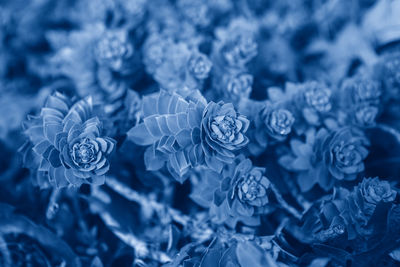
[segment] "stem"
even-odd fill
[[[291,178],[286,175],[284,175],[282,176],[290,191],[290,193],[297,201],[302,207],[304,211],[308,210],[308,209],[311,205],[301,194],[298,189],[296,184],[293,181],[293,179],[289,179]]]
[[[90,235],[91,237],[90,232],[85,220],[84,219],[80,208],[79,201],[78,203],[79,199],[77,198],[72,198],[72,203],[74,211],[76,214],[78,218],[78,223],[85,235],[89,237]]]
[[[121,230],[118,224],[112,225],[110,222],[111,215],[105,212],[98,213],[102,219],[108,226],[117,237],[125,243],[131,247],[134,248],[136,256],[139,259],[147,257],[164,264],[173,260],[165,253],[160,251],[153,251],[151,248],[151,243],[150,245],[146,242],[137,237],[131,232],[127,233],[122,231]]]
[[[275,186],[271,182],[270,186],[275,195],[277,199],[277,200],[282,207],[290,214],[294,216],[295,218],[300,219],[301,219],[302,215],[295,209],[288,204],[284,199]]]
[[[59,207],[58,203],[57,203],[60,197],[62,189],[54,188],[52,192],[50,197],[48,206],[46,212],[46,218],[49,220],[53,219],[56,214],[57,214]]]
[[[179,223],[184,226],[185,226],[191,221],[190,217],[183,214],[177,210],[157,202],[156,201],[145,196],[131,189],[127,186],[120,182],[116,179],[112,177],[107,177],[106,182],[107,185],[116,192],[120,194],[129,200],[136,202],[143,206],[147,206],[159,212],[166,211],[171,217],[174,221]]]
[[[0,234],[0,250],[2,257],[2,261],[5,265],[6,266],[11,266],[11,257],[10,253],[8,249],[8,246],[6,242]]]
[[[396,139],[399,144],[400,142],[400,132],[397,130],[396,129],[384,124],[378,124],[374,127],[379,129],[381,130],[389,133],[393,135]]]

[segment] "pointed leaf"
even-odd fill
[[[226,193],[224,193],[218,188],[219,189],[215,190],[214,195],[214,199],[213,197],[214,203],[215,205],[220,206],[222,204],[226,197]]]
[[[63,101],[61,97],[57,97],[57,95],[51,95],[47,98],[45,106],[51,108],[56,109],[62,113],[65,114],[67,114],[69,107],[67,103]]]
[[[267,266],[267,261],[265,257],[265,252],[258,246],[254,243],[249,241],[243,241],[245,242],[240,242],[237,244],[236,253],[237,258],[240,265],[244,267],[245,266],[260,267]]]
[[[177,142],[179,143],[180,147],[184,148],[192,143],[191,140],[191,134],[189,130],[181,130],[175,137]]]
[[[53,145],[47,140],[42,140],[41,142],[36,144],[33,148],[33,151],[38,154],[41,155],[42,155]]]
[[[170,102],[170,98],[173,97],[165,91],[164,90],[160,90],[160,93],[158,97],[157,98],[157,108],[158,114],[168,114],[168,110]]]
[[[156,96],[154,95],[147,95],[149,96],[144,96],[142,102],[142,112],[144,117],[147,117],[156,114],[157,100]]]
[[[166,115],[166,119],[167,125],[170,130],[173,134],[176,134],[182,129],[179,127],[178,118],[176,114]]]
[[[127,134],[129,139],[133,141],[135,144],[144,146],[153,144],[158,139],[151,135],[146,126],[142,123],[137,125],[130,130],[129,130]]]
[[[55,145],[56,137],[57,134],[61,132],[62,132],[63,128],[61,124],[51,124],[49,123],[44,125],[44,134],[50,142],[54,145]]]
[[[165,158],[160,156],[160,152],[155,151],[154,147],[152,146],[151,146],[147,148],[144,154],[144,159],[145,165],[147,170],[154,171],[158,170],[163,167],[166,159]]]
[[[148,130],[151,135],[156,139],[158,139],[162,137],[163,135],[158,123],[157,118],[156,120],[156,115],[154,115],[144,119],[144,124]]]

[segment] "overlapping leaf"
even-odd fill
[[[162,90],[158,93],[146,96],[143,99],[142,107],[143,121],[131,129],[128,133],[128,138],[138,145],[149,146],[145,153],[145,163],[148,170],[157,170],[164,166],[163,162],[167,162],[167,165],[171,172],[181,178],[191,168],[201,162],[203,158],[200,143],[200,129],[201,121],[204,105],[202,101],[196,101],[188,100],[175,93],[170,93]]]

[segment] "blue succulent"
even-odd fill
[[[212,63],[205,54],[198,52],[193,52],[188,61],[188,71],[195,79],[199,80],[203,80],[207,78],[208,77],[212,67]]]
[[[379,74],[380,74],[379,78],[383,85],[386,99],[390,99],[399,100],[400,98],[400,74],[399,70],[400,64],[400,53],[394,52],[395,53],[390,53],[382,57],[379,63]]]
[[[245,116],[241,115],[237,112],[232,104],[226,104],[222,102],[210,102],[205,108],[202,116],[201,127],[201,137],[205,160],[208,167],[218,172],[222,170],[224,164],[233,162],[235,156],[234,152],[244,147],[249,141],[248,137],[245,134],[249,126],[250,122]]]
[[[368,154],[369,140],[365,137],[364,133],[354,128],[344,128],[330,134],[321,144],[320,150],[323,162],[327,165],[330,174],[335,178],[341,180],[343,179],[348,180],[354,180],[357,174],[364,170],[364,161]]]
[[[244,135],[249,125],[249,121],[243,116],[238,114],[231,104],[209,102],[208,105],[199,92],[198,97],[190,91],[178,91],[186,97],[173,93],[162,90],[157,94],[149,95],[143,98],[142,113],[144,121],[131,129],[128,133],[128,137],[138,145],[148,146],[145,155],[145,162],[148,170],[157,170],[163,167],[164,163],[177,180],[182,181],[190,169],[204,163],[210,168],[218,172],[222,170],[224,164],[233,162],[235,156],[234,152],[247,144],[248,138]]]
[[[214,196],[210,211],[213,217],[214,215],[217,222],[224,223],[233,226],[239,221],[249,225],[255,225],[259,224],[259,215],[271,212],[274,206],[270,203],[271,189],[271,184],[268,178],[264,176],[265,172],[265,168],[255,167],[249,159],[240,156],[235,159],[235,163],[223,170],[219,188],[214,188]]]
[[[347,197],[348,207],[349,211],[346,218],[350,225],[354,227],[354,233],[350,230],[348,231],[350,239],[358,235],[364,238],[370,238],[373,234],[374,230],[371,226],[371,220],[378,208],[377,206],[383,203],[388,204],[393,203],[397,195],[397,193],[387,180],[381,180],[377,177],[373,178],[364,178],[361,183],[358,184]]]
[[[345,103],[352,104],[356,104],[363,103],[367,102],[374,105],[380,105],[380,100],[382,93],[381,87],[378,82],[368,78],[362,77],[358,77],[353,78],[349,78],[344,81],[341,87],[343,93],[341,101],[340,100],[341,104]]]
[[[400,13],[400,0],[315,1],[223,0],[30,0],[0,1],[0,150],[3,159],[0,163],[0,266],[25,265],[119,266],[126,262],[138,266],[192,267],[333,266],[396,266],[400,261],[400,209],[399,184],[394,177],[399,173],[400,151],[400,33],[396,14]],[[20,160],[14,152],[22,141],[23,169],[19,168]],[[30,111],[21,131],[17,127]],[[383,174],[389,179],[367,178]]]
[[[214,44],[212,56],[213,60],[217,66],[216,68],[217,74],[222,76],[223,73],[230,72],[235,72],[246,71],[248,63],[258,54],[258,46],[256,38],[256,27],[251,22],[244,19],[238,19],[233,21],[225,28],[217,29],[216,34],[218,39]]]
[[[235,103],[238,103],[244,99],[248,99],[251,93],[254,79],[253,76],[247,73],[237,73],[233,74],[228,74],[224,75],[223,80],[222,86],[220,85],[215,85],[217,90],[223,91],[220,93],[224,99],[231,101]]]
[[[353,124],[360,127],[368,127],[373,125],[380,112],[381,106],[381,99],[382,93],[380,85],[374,80],[363,77],[356,77],[354,78],[350,78],[344,81],[339,92],[339,105],[342,110],[338,111],[343,113],[345,118],[342,124],[344,125],[349,124]]]
[[[196,89],[201,90],[203,87],[204,81],[208,78],[212,68],[212,63],[206,55],[202,53],[197,51],[193,51],[187,62],[185,82],[184,83],[186,88],[192,89]]]
[[[236,33],[228,39],[221,49],[220,53],[223,58],[224,62],[230,66],[235,68],[238,67],[243,67],[253,58],[257,55],[257,44],[254,39],[252,35],[243,32],[241,33]]]
[[[128,28],[135,28],[142,22],[145,17],[147,9],[147,1],[143,0],[131,1],[116,0],[114,3],[116,6],[114,10],[114,20],[116,24],[121,21],[125,24],[124,26]]]
[[[328,190],[332,188],[336,180],[355,180],[358,174],[364,171],[364,161],[369,152],[367,148],[370,143],[362,131],[351,127],[344,127],[329,133],[325,128],[321,129],[316,133],[314,129],[307,132],[306,142],[304,143],[297,139],[292,139],[290,142],[292,154],[285,155],[279,159],[281,166],[289,170],[297,172],[297,181],[302,191],[309,191],[315,184],[319,184],[323,189]]]
[[[378,221],[372,221],[373,217],[381,215],[375,215],[378,205],[394,203],[397,193],[388,182],[377,178],[364,178],[361,183],[354,187],[352,191],[340,187],[330,200],[320,203],[319,214],[310,217],[310,213],[305,215],[303,228],[304,234],[311,233],[311,242],[318,242],[329,243],[341,237],[345,240],[356,241],[363,241],[362,243],[351,245],[358,249],[362,248],[367,244],[366,240],[370,239],[376,230],[373,225]],[[337,242],[335,246],[346,247],[349,243]]]
[[[295,120],[294,117],[290,111],[286,109],[282,108],[278,108],[269,112],[268,114],[264,114],[264,122],[268,129],[268,132],[270,136],[278,140],[284,140],[291,132],[291,128]]]
[[[295,122],[295,118],[291,111],[281,106],[272,104],[268,102],[260,104],[258,110],[254,112],[254,127],[251,127],[249,135],[251,140],[248,148],[251,154],[255,155],[259,155],[261,153],[267,148],[268,144],[272,144],[285,141],[292,131],[292,128]],[[249,104],[254,106],[255,104]]]
[[[201,144],[200,129],[202,118],[202,114],[205,107],[205,99],[198,99],[188,100],[175,93],[170,93],[162,90],[158,93],[145,96],[142,101],[142,111],[143,121],[131,129],[128,133],[128,138],[138,145],[148,146],[144,156],[145,163],[148,170],[158,170],[166,165],[170,172],[177,180],[182,182],[190,169],[202,163],[204,159],[203,150]]]
[[[129,72],[129,67],[127,64],[131,58],[134,52],[132,44],[128,42],[127,33],[124,31],[106,31],[97,42],[94,49],[95,58],[99,65],[107,67],[116,72]]]
[[[161,88],[174,92],[184,87],[187,87],[191,89],[201,89],[203,80],[207,78],[212,66],[212,64],[205,54],[199,52],[196,47],[192,47],[189,43],[182,41],[176,41],[169,37],[158,34],[154,34],[147,39],[144,48],[144,62],[148,73],[154,78]]]
[[[309,107],[318,112],[326,112],[330,111],[332,106],[330,102],[331,92],[325,87],[320,87],[320,84],[319,84],[315,82],[309,82],[305,87],[304,95],[305,101]]]
[[[293,127],[299,135],[304,134],[309,128],[324,126],[330,128],[336,128],[326,122],[333,122],[335,125],[337,119],[334,113],[334,101],[333,90],[326,86],[324,83],[315,81],[310,81],[299,84],[287,82],[284,89],[273,87],[268,88],[268,95],[270,102],[278,106],[283,106],[290,111],[295,118],[295,122]]]
[[[307,123],[311,125],[317,125],[321,124],[321,117],[332,110],[332,102],[331,97],[332,93],[330,89],[323,84],[318,82],[313,81],[302,84],[299,89],[301,91],[299,102],[294,104],[300,105],[302,114]]]
[[[181,250],[171,263],[170,263],[165,267],[179,266],[183,264],[193,266],[224,267],[229,267],[233,266],[242,267],[250,266],[254,267],[271,266],[279,266],[284,263],[279,262],[273,255],[273,250],[270,243],[259,239],[251,240],[238,236],[234,236],[228,232],[223,232],[224,237],[214,239],[210,244],[206,246],[202,245],[200,246],[194,243],[191,243],[181,249]],[[185,258],[178,256],[180,255],[185,255]]]
[[[180,11],[184,17],[196,26],[205,27],[209,25],[211,21],[210,13],[211,15],[211,13],[208,5],[202,1],[196,0],[179,0],[178,2],[177,0],[177,5],[180,10]]]
[[[381,180],[377,177],[373,178],[364,178],[362,182],[355,188],[355,192],[354,197],[361,198],[354,201],[358,201],[358,209],[363,212],[367,216],[372,216],[373,212],[376,207],[381,201],[386,203],[394,201],[397,195],[397,191],[394,190],[388,181]]]
[[[138,64],[140,54],[134,50],[133,45],[126,30],[122,29],[107,29],[105,25],[101,24],[91,24],[82,29],[69,32],[65,37],[65,41],[61,44],[57,44],[60,38],[55,38],[51,42],[56,47],[60,46],[51,61],[55,64],[58,74],[64,75],[72,80],[76,88],[77,94],[81,97],[92,96],[95,103],[102,103],[105,112],[110,114],[121,108],[128,89],[141,77],[140,64]]]
[[[239,163],[237,167],[234,175],[231,181],[232,187],[228,194],[228,202],[232,208],[233,207],[236,212],[241,213],[244,207],[248,214],[253,215],[255,209],[262,207],[269,203],[268,194],[268,190],[270,186],[270,181],[264,176],[265,168],[253,167],[250,160],[246,160]]]
[[[373,126],[379,113],[379,109],[377,106],[366,104],[362,105],[360,105],[356,107],[355,113],[353,113],[353,117],[355,124],[361,127],[366,127]]]
[[[170,45],[170,40],[165,38],[158,34],[153,34],[147,38],[142,48],[143,58],[143,62],[146,68],[146,70],[149,74],[153,75],[158,67],[164,62],[166,54],[167,46]]]
[[[79,186],[84,183],[99,185],[104,183],[105,179],[105,175],[109,169],[109,158],[114,149],[116,142],[111,138],[102,135],[102,124],[97,116],[93,112],[93,105],[90,97],[74,102],[64,95],[56,92],[48,97],[44,106],[39,116],[29,116],[25,124],[25,132],[33,146],[32,149],[37,160],[38,164],[36,171],[48,177],[48,183],[56,187],[75,186]]]

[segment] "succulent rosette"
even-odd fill
[[[390,53],[383,57],[382,58],[380,64],[380,71],[378,72],[380,75],[380,80],[382,81],[385,93],[385,98],[389,99],[400,100],[400,70],[399,72],[400,64],[400,55],[399,51],[394,53]]]
[[[207,78],[208,77],[212,67],[212,63],[205,54],[198,52],[193,52],[188,61],[188,71],[195,79],[199,80],[203,80]]]
[[[209,245],[205,246],[203,244],[196,246],[184,247],[173,260],[173,265],[178,266],[196,266],[219,267],[245,267],[250,266],[255,267],[270,266],[283,267],[286,265],[276,258],[273,253],[275,247],[266,242],[260,244],[257,239],[253,240],[249,240],[239,237],[224,236],[223,238],[215,238]],[[185,258],[177,257],[184,252]],[[266,243],[270,246],[264,246]],[[222,233],[225,235],[228,233]]]
[[[254,130],[252,127],[251,136],[251,141],[248,147],[250,151],[253,155],[257,155],[264,151],[268,144],[271,143],[281,142],[285,140],[289,136],[292,131],[292,128],[295,122],[295,118],[291,111],[285,108],[271,105],[268,103],[262,105],[256,115],[254,119]]]
[[[252,75],[245,73],[236,73],[238,74],[225,75],[224,80],[225,78],[224,85],[221,89],[223,90],[222,93],[223,97],[226,99],[237,103],[244,99],[248,99],[252,90],[253,82],[254,79]]]
[[[250,124],[249,120],[245,116],[238,114],[231,103],[225,104],[222,102],[216,103],[211,101],[204,110],[201,125],[201,133],[202,145],[205,156],[205,161],[208,167],[218,172],[222,170],[224,163],[232,163],[235,157],[234,151],[236,151],[244,147],[249,141],[245,134]]]
[[[275,99],[280,95],[289,100],[291,105],[296,112],[296,123],[295,127],[297,133],[301,134],[311,126],[319,126],[323,123],[325,118],[332,112],[333,104],[332,90],[325,85],[324,83],[315,81],[310,81],[297,85],[289,83],[286,84],[286,94],[282,95],[280,91],[273,88],[270,92],[278,95],[272,95]],[[277,99],[273,100],[277,102]]]
[[[373,105],[365,104],[363,105],[359,105],[355,111],[353,115],[353,119],[356,125],[360,126],[361,127],[366,127],[374,125],[377,117],[379,113],[379,108]]]
[[[221,53],[225,63],[232,67],[239,67],[239,68],[243,67],[253,58],[257,55],[257,44],[254,38],[253,34],[246,32],[242,32],[238,31],[229,38],[226,42],[221,49]]]
[[[302,112],[303,116],[308,123],[312,125],[320,125],[320,117],[328,112],[332,109],[331,96],[331,90],[324,85],[318,82],[309,82],[303,85],[303,94],[304,102],[305,106],[303,107]]]
[[[213,64],[206,55],[202,53],[197,51],[193,51],[188,59],[186,68],[186,72],[184,86],[190,89],[197,89],[201,90],[203,87],[204,81],[208,78],[212,68]]]
[[[58,52],[51,59],[59,75],[66,76],[72,80],[76,88],[77,94],[81,97],[92,96],[93,100],[96,104],[101,103],[104,108],[105,113],[110,117],[114,116],[119,110],[123,108],[124,102],[128,89],[134,86],[138,80],[142,75],[139,62],[140,53],[135,51],[131,40],[127,31],[123,29],[107,29],[104,24],[99,23],[87,25],[81,29],[73,30],[66,35],[60,45],[60,36],[56,35],[50,38],[50,42]]]
[[[152,94],[143,98],[142,112],[143,116],[143,122],[139,123],[128,132],[128,138],[139,145],[148,146],[144,156],[146,166],[148,170],[157,170],[166,166],[171,174],[179,181],[183,182],[192,168],[205,163],[210,168],[219,174],[226,163],[232,163],[235,157],[235,152],[243,147],[248,143],[248,139],[245,135],[250,122],[243,116],[237,113],[232,104],[217,103],[211,102],[207,104],[198,91],[184,90],[179,91],[180,95],[176,93],[172,93],[161,90],[159,94]]]
[[[227,28],[221,28],[216,30],[217,39],[213,47],[212,58],[217,66],[216,70],[219,77],[228,72],[231,73],[246,71],[248,63],[258,54],[258,46],[256,38],[257,34],[257,28],[251,23],[242,19],[233,20]]]
[[[33,146],[32,150],[38,162],[37,171],[42,174],[48,176],[48,183],[57,187],[74,186],[79,186],[84,183],[99,185],[104,183],[105,179],[105,175],[109,169],[109,163],[108,159],[115,146],[115,141],[111,138],[102,136],[102,124],[99,119],[93,113],[93,105],[90,97],[74,102],[64,95],[56,92],[48,97],[44,106],[41,111],[40,116],[30,116],[25,124],[25,132],[28,136]]]
[[[331,91],[326,87],[320,83],[316,82],[310,82],[305,85],[304,96],[305,101],[308,106],[312,109],[318,112],[327,112],[331,110],[332,106],[330,101],[331,95]]]
[[[373,178],[364,178],[362,182],[356,187],[354,196],[357,197],[354,199],[358,210],[360,210],[367,216],[371,216],[375,209],[377,204],[381,202],[385,202],[386,203],[394,201],[397,195],[397,193],[391,186],[388,181],[381,180],[377,177]]]
[[[344,115],[342,124],[353,124],[360,127],[366,127],[374,125],[376,119],[380,112],[380,106],[381,102],[380,100],[382,93],[380,85],[376,81],[362,77],[356,77],[354,78],[350,78],[344,81],[339,92],[340,105],[341,109],[338,113],[342,112]]]
[[[345,103],[349,105],[353,105],[367,102],[371,104],[378,105],[380,102],[380,98],[382,94],[381,87],[376,81],[362,77],[357,77],[355,78],[350,78],[344,81],[341,87],[342,92],[342,96],[341,103]]]
[[[141,112],[143,120],[128,131],[128,138],[138,145],[147,146],[144,156],[144,160],[147,170],[157,171],[165,166],[177,181],[183,182],[188,176],[188,172],[194,167],[198,166],[204,162],[204,155],[200,137],[200,129],[203,111],[206,105],[205,99],[200,97],[196,98],[194,92],[189,92],[190,96],[184,97],[180,95],[162,90],[159,93],[147,95],[142,99]]]
[[[162,88],[174,92],[184,87],[187,79],[188,74],[188,61],[192,54],[192,48],[188,43],[181,41],[177,41],[171,38],[166,37],[162,38],[162,36],[156,34],[149,37],[146,41],[144,47],[144,62],[147,71]],[[195,61],[191,63],[197,63]],[[203,67],[208,67],[204,65]]]
[[[247,159],[239,163],[233,176],[231,182],[232,187],[228,194],[228,202],[235,211],[242,215],[253,215],[257,208],[261,208],[269,203],[268,194],[268,190],[270,186],[270,181],[264,176],[265,168],[253,167],[250,160]]]
[[[183,16],[184,17],[196,26],[205,27],[209,25],[212,19],[210,16],[211,12],[211,11],[208,5],[204,2],[200,0],[181,0],[177,1],[177,6],[181,12]]]
[[[143,57],[143,62],[146,68],[146,70],[149,74],[153,75],[158,67],[161,66],[165,59],[168,45],[171,45],[171,40],[166,39],[161,36],[157,34],[153,34],[147,38],[144,44],[142,49]]]
[[[129,70],[127,65],[128,61],[132,56],[134,51],[132,44],[128,42],[127,35],[125,31],[106,31],[101,37],[95,45],[94,50],[95,58],[100,65],[106,66],[117,72],[124,72]]]
[[[291,128],[295,120],[294,117],[290,111],[286,109],[282,108],[278,108],[271,111],[266,114],[264,114],[264,123],[267,127],[269,135],[274,138],[278,140],[284,140],[291,132]]]
[[[251,225],[259,224],[259,215],[267,213],[272,210],[269,197],[271,196],[270,180],[264,176],[265,169],[260,167],[255,167],[249,159],[245,159],[243,156],[239,156],[235,161],[236,165],[223,169],[221,185],[214,193],[214,202],[215,206],[210,210],[217,216],[217,220],[234,225],[237,221],[241,221],[246,224]]]
[[[374,214],[378,204],[383,203],[390,204],[395,200],[397,193],[388,182],[375,177],[376,178],[364,178],[362,182],[356,186],[350,191],[344,188],[338,188],[331,200],[320,203],[320,207],[314,211],[310,209],[303,219],[304,220],[303,229],[304,233],[312,231],[311,240],[321,242],[332,242],[332,240],[345,236],[345,240],[358,240],[369,239],[372,235],[374,226],[372,220],[374,216],[383,216]],[[319,212],[319,214],[310,215],[314,212]],[[378,217],[378,221],[385,219]],[[336,243],[340,246],[344,244]],[[356,248],[359,249],[359,244]]]
[[[283,155],[279,160],[280,165],[289,170],[297,173],[297,183],[302,191],[309,191],[315,184],[319,184],[324,190],[330,190],[334,185],[336,180],[355,180],[358,174],[364,171],[364,161],[368,154],[369,141],[361,130],[351,127],[344,127],[329,133],[324,127],[318,131],[312,130],[307,131],[305,143],[296,139],[292,139],[290,143],[292,154]]]
[[[322,143],[320,148],[321,152],[322,160],[326,165],[330,174],[336,179],[341,180],[354,180],[358,174],[364,170],[364,162],[363,162],[368,155],[368,151],[369,141],[361,131],[355,128],[345,127],[334,132],[327,137]]]

